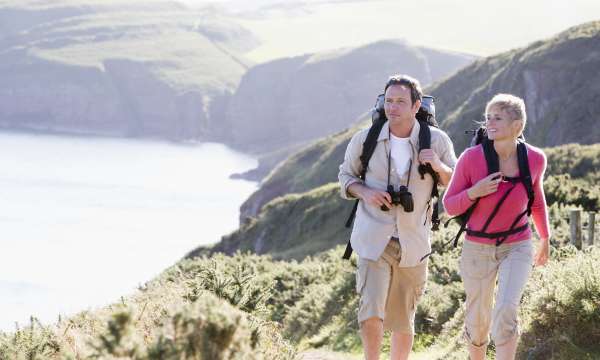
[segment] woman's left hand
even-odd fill
[[[549,239],[541,239],[541,242],[537,252],[534,259],[534,264],[536,267],[541,266],[543,266],[547,264],[549,257]]]

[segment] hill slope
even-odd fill
[[[506,91],[518,94],[526,76],[537,68],[549,72],[544,78],[548,85],[538,83],[529,90],[538,89],[543,96],[530,92],[523,95],[527,103],[528,121],[526,136],[529,142],[541,147],[554,146],[570,142],[586,144],[600,141],[600,130],[594,123],[600,112],[600,102],[592,100],[600,96],[600,72],[591,70],[600,68],[600,21],[576,27],[549,40],[535,43],[526,48],[479,60],[450,77],[426,90],[436,96],[437,119],[452,138],[458,156],[471,138],[463,132],[474,127],[473,120],[481,118],[487,101],[497,92]],[[337,172],[349,139],[358,129],[369,125],[369,120],[362,118],[362,122],[350,129],[317,141],[291,156],[263,180],[262,186],[241,205],[240,221],[257,215],[261,207],[273,198],[290,193],[304,192],[316,186],[337,180]],[[573,97],[567,89],[583,94],[581,98]],[[568,79],[577,75],[582,77],[575,82]],[[576,73],[573,69],[580,61],[582,65]],[[560,86],[549,83],[561,82]],[[586,55],[581,59],[584,49]],[[544,109],[541,117],[540,109]]]
[[[495,94],[501,92],[512,93],[525,99],[529,123],[524,134],[530,143],[540,146],[553,146],[573,142],[588,144],[600,141],[600,129],[595,125],[599,118],[600,104],[597,100],[600,93],[600,20],[574,27],[550,39],[536,42],[527,47],[479,60],[463,69],[444,81],[433,86],[428,90],[437,98],[438,119],[453,139],[457,151],[461,152],[468,143],[469,137],[464,135],[464,130],[474,128],[474,121],[482,121],[486,102]]]
[[[225,121],[232,126],[231,144],[240,149],[261,152],[267,152],[316,139],[345,129],[370,107],[391,74],[408,73],[419,79],[424,86],[453,73],[475,60],[473,56],[418,47],[399,41],[389,40],[353,48],[276,60],[253,67],[243,77],[239,87],[231,100]]]
[[[250,65],[239,54],[258,42],[250,33],[239,26],[202,10],[189,10],[176,2],[165,0],[135,2],[120,0],[101,1],[97,0],[78,1],[60,0],[51,2],[27,1],[4,1],[0,3],[0,122],[0,128],[81,134],[141,137],[157,137],[178,140],[206,138],[218,138],[227,98],[236,88],[242,75]]]

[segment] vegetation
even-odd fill
[[[241,208],[242,217],[249,218],[259,218],[262,207],[272,200],[290,194],[299,194],[328,183],[337,181],[337,175],[348,143],[352,135],[362,127],[368,126],[368,120],[364,119],[358,125],[346,131],[327,137],[316,142],[299,151],[277,166],[263,181],[260,188],[247,199]],[[600,183],[600,144],[583,145],[577,144],[567,144],[544,149],[548,158],[548,166],[546,174],[549,192],[554,191],[553,183],[564,185],[572,183],[568,179],[583,179],[591,184]],[[576,196],[570,196],[569,204],[580,204],[584,206],[584,198],[586,194],[580,193],[579,200],[575,201]],[[569,178],[565,177],[553,179],[552,176],[569,174]],[[593,208],[593,204],[587,204],[584,208]],[[575,182],[576,186],[580,186],[582,182]],[[549,200],[555,201],[551,196]]]
[[[226,277],[217,272],[214,260],[207,260],[200,273],[193,272],[196,268],[185,262],[178,266],[168,270],[161,276],[149,283],[132,296],[108,307],[91,312],[83,312],[53,326],[43,326],[33,318],[29,326],[9,334],[0,334],[0,359],[215,359],[293,359],[295,352],[293,347],[281,337],[277,324],[263,319],[259,314],[265,301],[256,292],[246,273],[239,273]]]
[[[0,359],[64,359],[87,358],[116,359],[293,359],[299,351],[309,348],[320,348],[348,352],[360,352],[356,311],[358,299],[355,290],[356,256],[349,262],[341,259],[343,247],[339,246],[315,256],[307,256],[302,262],[273,260],[271,256],[239,252],[231,256],[217,254],[182,260],[120,303],[92,312],[84,312],[53,326],[43,326],[33,319],[31,325],[12,333],[0,334]],[[521,311],[523,338],[519,351],[519,359],[593,359],[600,357],[600,334],[597,324],[600,319],[600,276],[593,270],[600,265],[600,248],[595,247],[580,251],[568,246],[552,248],[552,260],[547,268],[535,269],[526,290]],[[458,271],[459,250],[441,246],[455,234],[456,226],[436,232],[434,243],[435,253],[430,257],[427,291],[417,310],[415,350],[427,355],[427,359],[464,359],[465,349],[461,339],[463,292]],[[555,205],[552,210],[562,219],[566,213],[566,208]],[[564,241],[559,237],[568,229],[561,229],[554,245]],[[385,348],[389,350],[389,338],[385,337]],[[566,228],[567,223],[557,222],[558,226]]]
[[[233,233],[223,237],[219,243],[210,248],[199,248],[189,253],[189,257],[216,252],[232,254],[238,250],[270,255],[277,259],[302,259],[346,242],[350,233],[343,225],[354,203],[340,198],[338,185],[336,181],[302,193],[293,193],[277,197],[263,206],[258,216],[243,224]],[[600,209],[600,186],[596,179],[600,179],[600,168],[598,164],[600,157],[600,144],[588,145],[569,144],[557,147],[545,149],[548,159],[548,165],[544,187],[547,201],[549,205],[580,207],[587,211]],[[325,167],[338,168],[333,166],[334,158],[330,156],[338,146],[333,146],[324,150],[315,143],[315,147],[323,151],[307,151],[297,155],[304,158],[308,154],[322,154],[321,160],[315,160],[310,171],[303,176],[304,181],[319,185],[318,179],[324,180],[337,176],[331,174],[324,178],[322,174],[327,174]],[[291,168],[284,170],[289,164],[284,163],[281,170],[271,174],[270,178],[292,179]],[[273,184],[268,179],[263,188]],[[298,162],[293,159],[292,163],[299,166]],[[262,189],[257,194],[262,194]]]

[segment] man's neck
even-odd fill
[[[397,137],[402,138],[408,138],[410,135],[415,124],[416,120],[413,117],[412,121],[404,121],[397,123],[392,123],[390,122],[389,126],[391,134],[392,134]]]

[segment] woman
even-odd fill
[[[546,166],[546,158],[542,150],[525,143],[533,188],[533,202],[531,206],[531,215],[541,242],[535,257],[533,252],[532,235],[527,216],[523,216],[517,221],[519,215],[527,212],[529,198],[525,182],[521,182],[517,152],[519,137],[523,132],[526,121],[525,105],[522,99],[509,94],[498,94],[486,105],[485,122],[490,152],[497,155],[500,171],[488,174],[484,149],[481,144],[467,149],[461,154],[443,201],[447,213],[452,216],[462,214],[477,202],[467,224],[467,231],[460,260],[460,273],[463,280],[466,295],[465,324],[464,328],[471,360],[485,359],[489,332],[495,343],[497,359],[514,359],[519,335],[517,312],[522,294],[533,265],[544,266],[549,259],[549,224],[543,186],[543,177]],[[501,238],[483,237],[488,233],[498,233],[512,229],[519,230]],[[506,198],[492,217],[493,210],[506,193]],[[496,280],[498,280],[498,288],[493,309],[492,304]],[[487,227],[484,225],[492,218]]]

